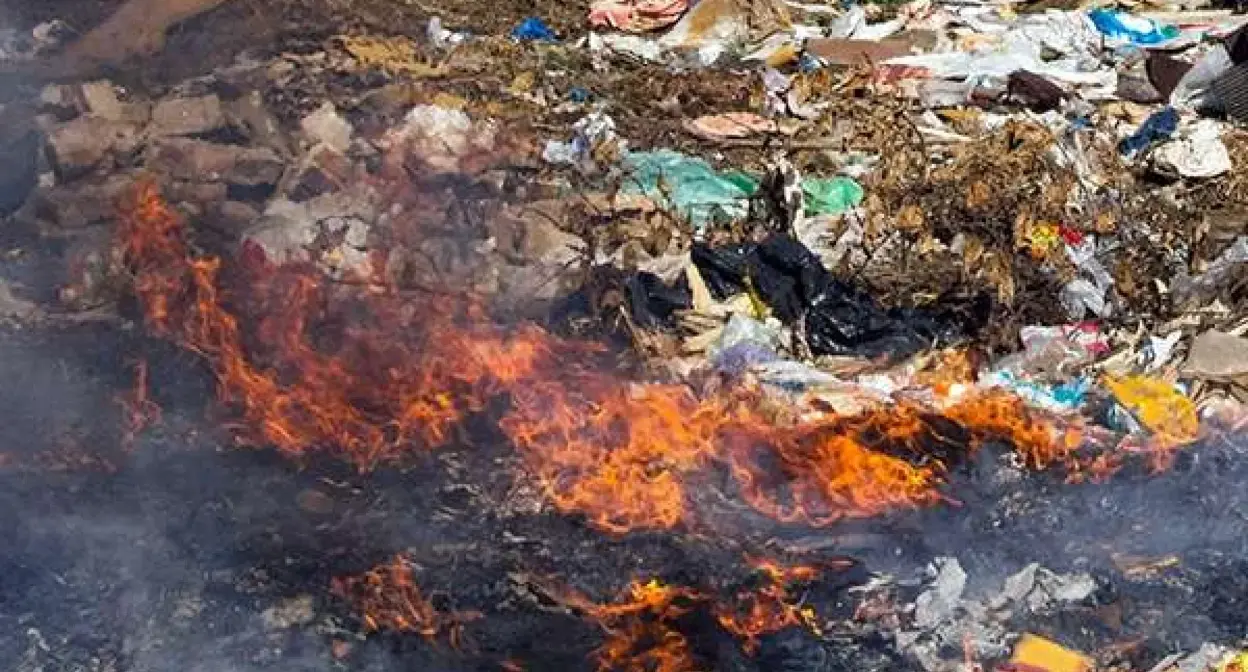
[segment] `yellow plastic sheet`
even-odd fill
[[[1018,666],[1025,666],[1049,672],[1090,672],[1093,668],[1093,661],[1088,657],[1059,645],[1051,641],[1032,634],[1026,634],[1018,641],[1010,662]]]
[[[1171,446],[1182,445],[1197,440],[1199,433],[1199,421],[1194,403],[1166,381],[1148,376],[1137,375],[1118,378],[1110,377],[1104,382],[1120,404],[1133,414],[1141,424],[1154,434],[1157,439]]]

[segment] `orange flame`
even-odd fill
[[[432,641],[445,632],[453,648],[459,648],[464,624],[481,617],[477,612],[460,612],[444,613],[435,608],[423,595],[418,585],[414,582],[411,561],[401,553],[389,561],[359,576],[332,579],[331,592],[342,599],[350,601],[360,613],[361,620],[369,631],[414,632]]]
[[[752,560],[751,563],[763,580],[759,587],[737,591],[731,604],[719,604],[715,610],[717,620],[722,627],[742,640],[744,650],[751,655],[757,651],[759,637],[792,626],[801,626],[817,634],[821,631],[813,608],[802,605],[789,593],[794,584],[811,582],[819,577],[819,568],[808,566],[785,567],[769,560]]]
[[[814,610],[802,605],[789,593],[793,584],[810,582],[820,576],[819,568],[805,566],[787,567],[768,560],[750,560],[760,576],[757,585],[741,587],[725,599],[717,599],[710,593],[687,587],[667,585],[656,579],[632,582],[612,604],[600,605],[569,591],[561,598],[570,606],[582,612],[602,627],[606,635],[605,641],[593,654],[600,672],[616,670],[686,672],[700,669],[686,635],[680,631],[682,617],[698,609],[707,610],[725,631],[736,636],[747,654],[755,655],[761,636],[792,626],[800,626],[819,633]]]
[[[581,609],[600,624],[606,634],[606,641],[593,653],[599,672],[618,670],[657,672],[693,672],[698,669],[687,637],[680,632],[674,622],[689,612],[706,598],[690,589],[665,585],[656,579],[645,582],[632,582],[615,604],[599,605],[573,595],[571,605]]]
[[[693,475],[718,468],[732,476],[745,502],[780,521],[817,525],[941,502],[945,467],[931,452],[967,453],[988,440],[1007,440],[1036,468],[1061,461],[1074,445],[1070,434],[1031,414],[1021,400],[999,393],[970,398],[937,414],[909,404],[800,424],[779,424],[764,412],[761,398],[743,390],[699,400],[685,385],[634,385],[588,364],[602,346],[559,338],[531,324],[507,330],[490,322],[478,300],[449,294],[411,296],[382,281],[384,266],[375,261],[373,277],[351,282],[330,281],[309,264],[268,265],[245,253],[239,271],[225,278],[219,258],[192,258],[177,218],[149,184],[122,210],[121,245],[151,329],[208,359],[217,375],[219,398],[240,414],[239,440],[246,445],[269,445],[294,456],[316,449],[337,451],[363,469],[400,458],[406,450],[447,444],[456,425],[495,398],[511,398],[498,425],[521,452],[552,504],[562,512],[584,514],[596,528],[619,534],[640,528],[669,528],[694,521],[687,484]],[[941,437],[937,424],[957,428],[958,437]]]

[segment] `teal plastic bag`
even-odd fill
[[[859,205],[864,197],[864,190],[856,181],[847,177],[834,177],[829,179],[811,178],[801,181],[804,195],[804,214],[808,216],[842,214]]]
[[[755,176],[742,171],[718,172],[704,160],[669,150],[628,153],[622,161],[626,174],[622,188],[623,192],[645,195],[701,229],[716,221],[732,221],[744,218],[748,213],[748,200],[759,190],[760,180]],[[864,191],[856,181],[847,177],[803,179],[802,184],[806,216],[841,214],[859,205],[864,197]]]
[[[719,174],[706,161],[669,150],[660,150],[652,152],[629,152],[623,159],[625,179],[621,189],[626,193],[643,194],[700,229],[716,221],[731,221],[744,218],[748,213],[748,202],[753,190],[748,190],[737,182]]]

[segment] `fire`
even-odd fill
[[[802,605],[790,592],[795,584],[808,583],[820,577],[820,569],[810,566],[785,567],[769,560],[754,560],[750,562],[760,577],[759,585],[752,589],[746,588],[737,591],[729,604],[716,606],[716,618],[721,627],[737,636],[743,643],[746,653],[753,654],[757,651],[759,637],[792,626],[801,626],[817,634],[820,630],[815,612],[811,607]]]
[[[569,596],[570,606],[580,609],[600,624],[606,634],[605,642],[593,653],[599,672],[618,670],[657,672],[695,672],[698,668],[688,638],[679,631],[676,621],[689,613],[705,600],[704,596],[691,589],[666,585],[656,579],[644,582],[632,582],[615,604],[597,605],[580,596]]]
[[[685,617],[698,610],[708,613],[719,626],[736,637],[747,654],[755,655],[760,637],[793,626],[805,627],[815,633],[819,633],[814,610],[804,605],[790,593],[794,585],[814,581],[821,573],[819,568],[807,566],[787,567],[770,560],[750,560],[756,571],[755,580],[736,588],[725,595],[689,587],[668,585],[656,579],[632,582],[612,604],[599,605],[580,595],[565,590],[564,602],[598,624],[606,635],[605,641],[593,654],[598,671],[692,672],[701,668],[683,631]]]
[[[480,617],[477,612],[460,612],[444,613],[429,602],[413,579],[413,571],[410,559],[400,553],[391,560],[359,576],[333,579],[331,587],[333,594],[352,603],[360,614],[361,620],[369,631],[385,630],[416,633],[431,641],[446,633],[452,646],[459,649],[464,624]]]
[[[684,384],[633,384],[595,364],[601,345],[559,338],[530,323],[509,329],[491,322],[479,299],[449,292],[412,294],[383,281],[385,264],[374,260],[372,277],[344,281],[328,278],[311,263],[274,266],[245,251],[227,274],[219,258],[192,256],[178,219],[149,184],[122,210],[121,247],[151,331],[201,355],[214,369],[220,400],[239,414],[238,441],[299,456],[313,450],[336,451],[364,470],[401,458],[407,451],[444,446],[465,418],[485,410],[491,400],[508,401],[498,422],[556,509],[585,516],[597,528],[616,535],[640,528],[661,529],[697,523],[688,488],[697,477],[727,474],[743,500],[764,514],[785,522],[814,525],[940,503],[947,458],[961,458],[992,439],[1011,443],[1035,468],[1062,462],[1078,438],[1031,414],[1020,399],[1001,394],[970,397],[937,412],[908,403],[803,423],[776,422],[756,393],[740,389],[700,399]],[[936,361],[934,368],[966,373],[965,356],[954,353]]]
[[[450,429],[500,389],[495,386],[524,378],[559,344],[534,327],[523,327],[510,334],[483,327],[479,307],[434,296],[415,306],[393,288],[377,284],[334,284],[310,266],[251,264],[241,270],[238,291],[227,290],[220,258],[192,258],[181,236],[180,224],[151,185],[141,186],[134,203],[123,212],[122,248],[135,273],[135,291],[143,304],[149,328],[206,358],[215,368],[220,400],[240,412],[241,443],[270,446],[295,455],[316,448],[336,449],[363,469],[396,458],[413,445],[434,446],[447,442]],[[246,330],[229,306],[240,314],[260,316]],[[337,341],[329,352],[316,337]]]

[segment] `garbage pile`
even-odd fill
[[[118,193],[141,176],[157,176],[168,199],[198,222],[201,243],[276,262],[307,261],[339,281],[369,275],[378,251],[385,251],[387,280],[403,287],[455,284],[512,313],[543,316],[560,328],[624,335],[657,378],[694,381],[710,375],[760,389],[800,415],[851,414],[904,402],[944,408],[970,396],[1002,391],[1081,434],[1071,475],[1100,480],[1138,457],[1160,471],[1191,445],[1237,433],[1248,417],[1248,132],[1248,19],[1227,10],[1098,6],[1055,10],[1047,3],[918,1],[846,6],[761,0],[594,0],[579,32],[557,31],[538,14],[503,35],[483,35],[434,15],[412,35],[335,35],[310,55],[291,52],[249,61],[146,97],[103,80],[46,86],[27,120],[5,130],[0,209],[47,237],[69,242],[56,312],[93,311],[118,300],[125,280],[104,234]],[[1015,612],[1082,600],[1095,588],[1090,578],[1061,576],[1033,567],[1007,581],[1000,604],[963,599],[956,560],[942,560],[913,622],[894,634],[927,669],[945,669],[944,650],[968,628],[995,628],[975,656],[1006,657],[1005,621]],[[1089,669],[1083,658],[1025,638],[1012,669]],[[1248,663],[1221,649],[1203,659],[1174,658],[1175,670],[1243,669]],[[397,192],[377,185],[412,175],[410,188]]]

